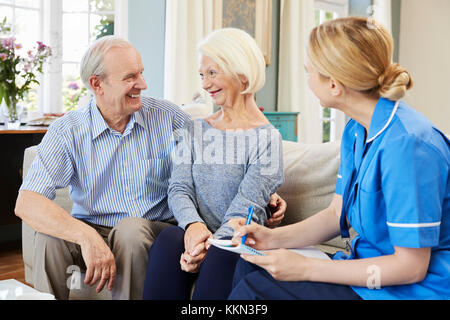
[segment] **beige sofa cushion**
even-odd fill
[[[278,191],[279,195],[286,200],[288,207],[285,217],[282,222],[282,225],[292,224],[303,220],[328,207],[334,194],[340,160],[340,141],[332,142],[321,144],[308,144],[283,141],[283,157],[285,181]],[[345,247],[341,238],[337,237],[325,243],[320,249],[332,253]],[[353,229],[350,233],[354,236]]]
[[[340,142],[333,142],[315,145],[283,141],[283,157],[285,181],[278,191],[281,197],[285,199],[288,204],[288,208],[286,214],[283,224],[289,224],[303,220],[325,208],[330,204],[335,188],[340,158],[339,156]]]

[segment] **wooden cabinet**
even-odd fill
[[[297,132],[298,132],[297,124],[298,122],[298,112],[263,112],[265,116],[266,116],[273,126],[279,130],[282,136],[283,140],[298,142]]]
[[[16,130],[9,130],[0,125],[0,146],[2,150],[0,160],[0,243],[5,242],[12,242],[20,239],[20,226],[21,221],[14,213],[15,204],[20,186],[22,182],[22,170],[24,150],[30,146],[39,144],[47,129],[46,127],[25,127],[23,126]]]

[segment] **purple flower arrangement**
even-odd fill
[[[11,32],[11,28],[7,23],[5,18],[0,24],[0,103],[4,100],[8,108],[10,117],[17,116],[16,106],[18,101],[22,100],[27,92],[31,89],[33,84],[40,85],[36,78],[38,74],[43,72],[43,66],[45,62],[52,54],[51,48],[38,40],[36,46],[22,55],[23,47],[21,44],[16,42],[16,38],[12,36],[1,38]]]

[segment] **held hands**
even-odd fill
[[[187,272],[194,273],[198,272],[201,264],[205,258],[210,245],[207,240],[212,237],[212,233],[209,231],[204,223],[191,223],[186,230],[184,240],[185,238],[185,252],[181,255],[180,260],[180,265],[182,270]]]

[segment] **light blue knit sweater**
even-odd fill
[[[255,207],[253,220],[262,225],[270,216],[270,212],[267,207],[270,197],[283,183],[282,140],[278,131],[270,124],[246,131],[224,131],[216,129],[203,120],[194,120],[186,123],[185,127],[178,133],[176,149],[173,156],[173,171],[169,182],[168,197],[169,207],[180,226],[184,229],[193,222],[204,222],[215,238],[221,238],[233,235],[233,229],[226,224],[232,217],[246,217],[249,205]]]

